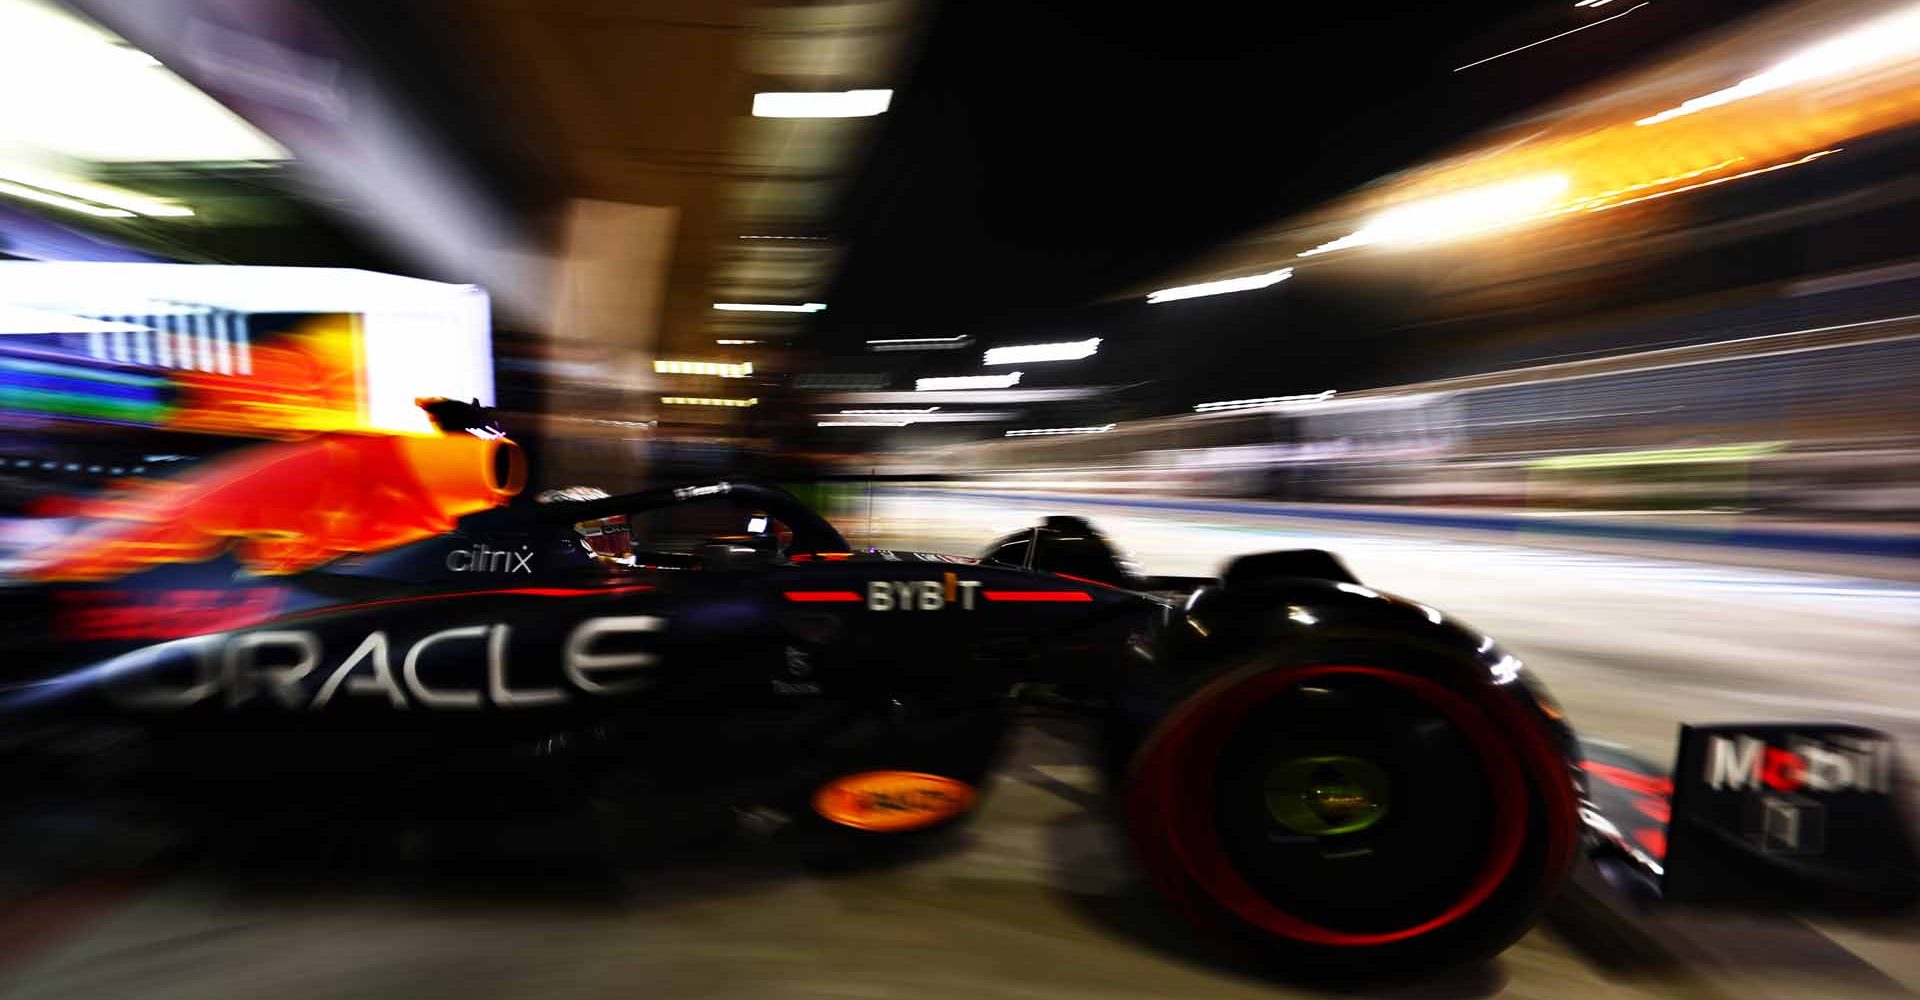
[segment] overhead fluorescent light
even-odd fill
[[[1499,182],[1413,202],[1385,210],[1348,235],[1298,254],[1307,257],[1342,249],[1380,244],[1418,244],[1462,237],[1528,220],[1553,202],[1570,184],[1564,174],[1540,174]]]
[[[921,378],[916,380],[916,391],[960,390],[971,389],[1006,389],[1017,385],[1023,373],[1016,371],[1003,375],[981,376],[964,376]]]
[[[1290,277],[1294,270],[1289,267],[1255,275],[1166,288],[1152,292],[1147,297],[1148,303],[1160,303],[1178,300],[1266,288]]]
[[[70,159],[88,162],[236,162],[285,160],[290,154],[262,133],[125,40],[53,3],[8,1],[0,4],[0,92],[10,95],[0,106],[0,133],[12,148],[26,151],[33,161]]]
[[[755,345],[760,343],[760,340],[750,339],[719,339],[714,342],[718,345],[735,346]]]
[[[816,372],[812,373],[795,373],[788,382],[793,389],[808,391],[839,391],[883,389],[892,382],[890,373]]]
[[[101,205],[123,209],[138,215],[157,217],[192,217],[195,213],[191,208],[177,203],[147,197],[131,191],[18,165],[0,164],[0,180],[15,182],[45,191],[58,193]]]
[[[1074,388],[937,391],[854,391],[835,393],[824,401],[844,404],[883,405],[912,402],[974,405],[979,404],[1013,404],[1070,401],[1108,396],[1119,388],[1114,386],[1087,386]]]
[[[872,339],[866,341],[869,350],[879,352],[900,351],[945,350],[965,348],[973,343],[973,338],[965,335],[948,337]]]
[[[1454,68],[1451,72],[1458,73],[1542,45],[1619,19],[1649,5],[1652,0],[1644,0],[1634,6],[1617,14],[1514,47]],[[1611,0],[1599,0],[1588,5],[1596,9]]]
[[[0,193],[13,197],[96,217],[109,218],[134,218],[136,213],[122,209],[89,204],[79,200],[0,180]]]
[[[1091,338],[1086,340],[1001,347],[987,350],[984,354],[984,365],[1020,364],[1083,359],[1097,353],[1101,338]]]
[[[684,396],[665,396],[660,399],[662,404],[669,405],[730,407],[750,407],[759,403],[757,398],[692,397]]]
[[[680,360],[654,360],[655,373],[666,374],[701,375],[728,378],[739,378],[753,375],[752,362],[732,363]]]
[[[1056,435],[1076,435],[1109,432],[1117,425],[1110,423],[1105,425],[1073,427],[1047,428],[1012,430],[1004,432],[1006,437],[1047,436]]]
[[[814,302],[798,304],[747,303],[717,302],[712,304],[714,309],[725,311],[791,313],[815,313],[827,309],[826,304]]]
[[[76,333],[146,333],[151,329],[143,325],[71,315],[61,311],[30,308],[0,302],[0,335]]]
[[[756,235],[739,235],[736,239],[751,241],[825,241],[831,237],[821,236],[781,235]]]
[[[1731,174],[1635,197],[1592,205],[1586,208],[1586,212],[1599,212],[1672,196],[1809,163],[1841,151],[1840,147],[1810,153],[1793,160]]]
[[[1255,408],[1290,403],[1316,402],[1328,399],[1335,395],[1335,391],[1329,389],[1318,393],[1243,399],[1204,403],[1194,406],[1196,412],[1211,412]]]
[[[426,314],[447,311],[467,316],[476,307],[484,318],[486,294],[474,285],[444,283],[348,268],[157,263],[0,261],[0,299],[48,308],[66,308],[95,315],[162,315],[181,312],[202,313],[212,308],[246,312],[322,312]]]
[[[913,421],[819,421],[816,426],[823,427],[870,427],[893,428],[909,426]]]
[[[844,415],[901,415],[930,414],[941,410],[938,406],[921,408],[850,409],[838,411]]]
[[[752,114],[756,117],[775,118],[843,118],[876,116],[888,110],[893,92],[889,89],[864,89],[832,92],[761,92],[754,95]]]
[[[1871,69],[1920,54],[1920,6],[1866,23],[1803,49],[1759,73],[1739,81],[1735,85],[1696,97],[1637,121],[1636,125],[1648,126],[1762,94],[1822,79]]]
[[[1003,422],[1019,416],[1019,411],[1005,410],[968,410],[929,412],[875,410],[871,411],[843,411],[839,413],[815,413],[815,417],[820,420],[849,420],[858,417],[870,416],[879,420],[897,420],[917,424],[974,423]]]

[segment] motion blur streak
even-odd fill
[[[736,363],[678,360],[655,360],[654,369],[656,373],[669,374],[704,375],[728,378],[742,378],[753,374],[754,368],[752,362]]]
[[[825,303],[812,302],[796,304],[716,302],[712,306],[714,310],[746,312],[811,313],[826,310]]]
[[[1006,437],[1019,437],[1102,433],[1113,430],[1116,425],[1112,424],[1094,426],[1047,428],[1010,430],[1004,433]]]
[[[1281,268],[1266,273],[1239,278],[1226,279],[1158,290],[1149,294],[1147,299],[1151,304],[1244,291],[1256,290],[1269,287],[1292,276],[1293,268]]]
[[[964,335],[948,337],[908,338],[887,338],[866,340],[867,349],[878,352],[889,352],[962,349],[971,345],[974,338]]]
[[[40,191],[7,181],[0,181],[0,192],[19,198],[92,216],[110,218],[133,218],[135,213],[124,209],[94,205],[45,191]]]
[[[1686,871],[1701,768],[1672,768],[1683,725],[1762,719],[1872,727],[1888,739],[1831,745],[1873,765],[1859,788],[1754,787],[1720,840],[1789,875],[1845,860],[1864,791],[1920,793],[1920,0],[1573,0],[1495,5],[1102,4],[975,0],[4,0],[0,0],[0,837],[0,990],[38,997],[558,996],[1304,1000],[1365,992],[1538,1000],[1920,996],[1914,915],[1659,906],[1660,876]],[[1233,934],[1224,960],[1204,950],[1226,880],[1156,875],[1130,800],[1190,814],[1158,847],[1234,868],[1271,907],[1348,938],[1343,955]],[[1491,698],[1460,714],[1378,674],[1298,676],[1241,702],[1133,799],[1148,747],[1221,678],[1312,661],[1426,675]],[[1524,810],[1461,722],[1481,713],[1522,750]],[[1553,896],[1576,791],[1594,837]],[[1351,948],[1462,917],[1374,962]],[[89,910],[89,887],[132,873],[140,890]],[[1409,984],[1332,984],[1321,961]],[[1758,764],[1799,738],[1727,746]]]
[[[1602,211],[1682,193],[1805,164],[1840,151],[1836,148],[1809,154],[1794,160],[1744,172],[1624,200],[1583,206],[1582,211]],[[1595,201],[1603,199],[1607,196],[1596,196]]]
[[[1010,346],[989,349],[984,354],[984,364],[988,366],[1011,364],[1021,364],[1050,361],[1080,360],[1095,355],[1101,342],[1099,337],[1080,341]]]
[[[1648,5],[1646,1],[1606,18],[1540,39],[1455,68],[1452,72],[1458,72],[1468,69],[1551,42],[1625,16]],[[1575,7],[1586,6],[1601,7],[1610,0],[1599,0],[1595,2],[1589,0],[1585,3],[1577,3]]]
[[[1339,250],[1381,244],[1414,244],[1458,238],[1537,218],[1540,210],[1569,188],[1569,179],[1562,174],[1553,174],[1507,181],[1393,208],[1371,219],[1357,231],[1298,254],[1307,257]]]
[[[750,407],[758,404],[758,398],[664,396],[659,400],[664,405],[735,407]]]
[[[1254,398],[1248,399],[1220,401],[1196,404],[1193,408],[1196,412],[1211,412],[1228,410],[1257,408],[1285,403],[1316,402],[1331,398],[1335,395],[1335,390],[1328,389],[1318,393]]]
[[[1016,371],[1004,375],[932,377],[916,379],[916,390],[923,391],[982,389],[1007,389],[1019,384],[1024,373]]]
[[[1464,144],[1452,155],[1383,180],[1315,213],[1299,230],[1338,232],[1332,240],[1322,236],[1294,256],[1311,259],[1336,250],[1433,244],[1497,232],[1550,243],[1556,236],[1530,231],[1577,213],[1635,204],[1812,162],[1842,147],[1902,129],[1920,118],[1920,12],[1909,8],[1874,20],[1860,17],[1856,4],[1834,3],[1783,8],[1748,41],[1745,36],[1633,75],[1612,88],[1596,88],[1557,109]],[[1727,75],[1729,65],[1847,19],[1856,23],[1732,87],[1674,102],[1649,115],[1644,105],[1699,79]],[[1558,239],[1573,241],[1591,237],[1586,229],[1574,227]]]
[[[75,164],[215,162],[236,163],[285,159],[288,152],[250,124],[188,84],[156,59],[103,29],[43,0],[6,0],[0,3],[0,87],[13,96],[0,107],[0,177],[16,165],[39,167],[61,162]]]
[[[373,551],[448,530],[459,516],[492,507],[519,492],[525,481],[524,463],[512,442],[463,436],[421,437],[330,435],[307,441],[266,447],[259,452],[209,464],[181,481],[144,484],[127,498],[101,501],[84,511],[101,522],[29,558],[26,575],[41,581],[105,580],[157,564],[206,560],[237,540],[236,557],[256,573],[295,573],[352,552]],[[290,481],[306,488],[289,492]]]
[[[839,92],[764,92],[755,95],[752,113],[757,117],[782,118],[831,118],[868,117],[884,113],[891,103],[892,90],[870,89]]]
[[[169,218],[191,217],[195,214],[192,208],[181,204],[153,199],[123,189],[63,176],[50,172],[15,166],[6,169],[6,178],[48,191],[58,192],[141,215]]]
[[[1733,86],[1690,99],[1674,107],[1636,121],[1637,126],[1653,125],[1766,93],[1847,74],[1864,72],[1920,53],[1920,8],[1913,8],[1873,22],[1817,44]]]

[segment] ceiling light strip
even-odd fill
[[[1005,432],[1005,437],[1051,436],[1056,435],[1078,435],[1111,432],[1117,425],[1110,423],[1106,425],[1074,427],[1046,428],[1011,430]]]
[[[916,391],[964,390],[969,389],[1003,389],[1010,388],[1018,384],[1024,373],[1017,371],[1002,375],[980,376],[958,376],[921,378],[916,380]]]
[[[1221,401],[1198,404],[1193,408],[1197,412],[1211,412],[1255,408],[1280,404],[1317,402],[1329,399],[1335,395],[1335,391],[1330,389],[1317,393]]]
[[[1161,303],[1199,297],[1262,289],[1285,280],[1294,274],[1291,266],[1256,275],[1172,287],[1151,292],[1146,298],[1149,303]]]
[[[735,363],[683,360],[671,360],[657,359],[653,364],[655,372],[661,374],[694,375],[712,376],[724,378],[740,378],[752,375],[754,371],[752,362]]]
[[[715,310],[741,312],[798,313],[816,313],[824,310],[828,307],[824,303],[812,302],[798,304],[716,302],[711,305]]]
[[[124,209],[137,215],[156,217],[192,217],[195,213],[191,208],[175,203],[147,197],[127,190],[18,166],[0,167],[0,179],[114,208]]]
[[[6,181],[0,180],[0,193],[25,200],[101,218],[134,218],[136,213],[123,209],[96,205],[61,195],[43,191]]]
[[[752,113],[754,117],[799,119],[816,118],[847,118],[876,116],[888,110],[893,92],[889,89],[860,89],[834,92],[761,92],[754,95]]]
[[[695,397],[685,396],[663,396],[660,400],[662,404],[673,405],[727,407],[752,407],[760,401],[756,398]]]
[[[984,364],[989,366],[1084,359],[1097,353],[1102,338],[1090,338],[1085,340],[1000,347],[987,350],[984,354]]]

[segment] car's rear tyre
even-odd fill
[[[1342,650],[1338,662],[1274,654],[1207,676],[1157,724],[1135,754],[1122,786],[1125,818],[1133,844],[1156,885],[1190,921],[1240,954],[1302,973],[1396,976],[1483,958],[1505,947],[1526,930],[1564,878],[1576,851],[1574,794],[1564,754],[1522,698],[1459,664],[1421,663],[1423,654],[1383,647]]]

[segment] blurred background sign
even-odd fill
[[[428,433],[433,429],[414,399],[435,396],[493,402],[493,376],[487,296],[478,289],[350,270],[155,264],[0,262],[0,368],[7,376],[0,394],[0,411],[12,419],[126,423],[150,428],[258,437],[327,430],[365,430]]]

